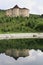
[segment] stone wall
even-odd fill
[[[11,17],[12,15],[12,10],[10,9],[6,11],[6,15]]]
[[[27,9],[20,9],[20,16],[27,17],[29,17],[29,10]]]
[[[13,12],[12,15],[14,17],[20,16],[19,15],[19,8],[16,8],[11,11]]]
[[[29,17],[29,10],[28,9],[18,8],[12,8],[14,9],[10,9],[6,10],[6,15],[12,17],[22,16],[23,17]]]

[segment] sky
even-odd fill
[[[22,8],[23,7],[30,9],[30,13],[35,14],[43,14],[43,0],[0,0],[0,9],[8,9],[14,7],[16,5],[17,5]]]
[[[40,50],[38,50],[36,51],[32,49],[32,50],[29,51],[29,56],[24,58],[22,57],[21,57],[16,60],[12,57],[7,56],[4,54],[0,54],[0,65],[43,65],[43,52]]]

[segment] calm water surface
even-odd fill
[[[7,56],[4,54],[0,54],[0,65],[43,65],[43,52],[39,50],[36,51],[32,49],[32,50],[29,51],[30,56],[26,57],[25,58],[21,57],[16,60],[14,58]]]

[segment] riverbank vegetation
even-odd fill
[[[21,32],[25,32],[23,33],[28,32],[43,32],[43,15],[38,15],[32,14],[31,13],[29,17],[24,17],[26,18],[22,17],[8,17],[5,15],[5,11],[4,10],[0,10],[0,33],[12,33],[19,32],[17,33]]]
[[[4,52],[8,49],[38,49],[43,50],[43,39],[11,39],[7,40],[0,40],[0,52]]]

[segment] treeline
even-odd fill
[[[0,40],[0,53],[3,52],[4,52],[8,49],[38,49],[43,50],[43,39],[10,39],[8,40]]]
[[[5,11],[1,10],[3,11],[0,10],[0,33],[5,33],[10,32],[10,33],[14,32],[12,33],[17,32],[43,32],[43,15],[38,15],[30,14],[30,16],[28,17],[23,18],[25,17],[8,17],[5,15]]]

